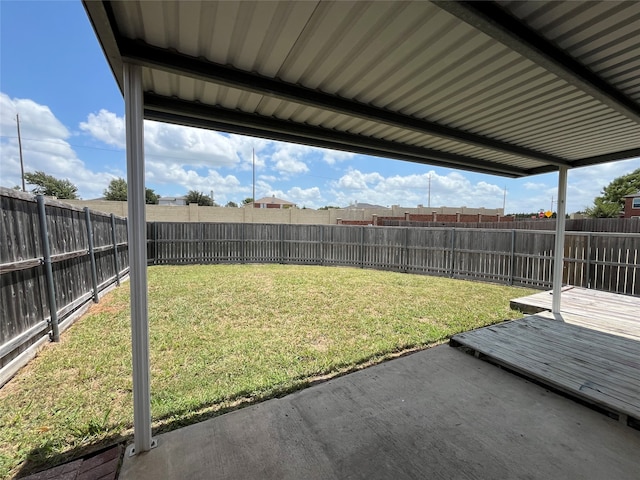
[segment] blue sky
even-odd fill
[[[145,121],[146,183],[162,196],[182,195],[192,189],[208,193],[213,190],[216,203],[237,202],[252,195],[252,148],[256,153],[256,197],[275,195],[309,208],[318,208],[325,205],[347,206],[354,201],[410,207],[428,203],[428,183],[431,176],[431,206],[502,208],[504,188],[507,188],[506,212],[531,212],[550,208],[556,196],[557,174],[545,174],[522,179],[512,179],[314,148]],[[126,176],[124,144],[123,100],[80,1],[52,2],[0,1],[0,185],[10,187],[21,183],[15,115],[20,114],[25,171],[42,170],[59,178],[67,178],[79,187],[80,197],[87,199],[99,197],[111,179]],[[613,179],[640,167],[640,158],[569,171],[568,212],[578,211],[591,204],[595,196]]]

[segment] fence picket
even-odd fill
[[[69,316],[88,301],[97,297],[97,292],[116,282],[128,269],[128,253],[126,227],[126,219],[82,210],[57,201],[18,192],[0,187],[0,214],[3,240],[0,244],[0,349],[0,386],[9,379],[6,366],[13,365],[18,357],[26,362],[35,352],[35,346],[51,333],[53,339],[59,339],[58,323],[66,327]],[[124,267],[116,276],[115,260]],[[92,253],[95,260],[94,269],[90,257]]]

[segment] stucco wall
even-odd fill
[[[439,215],[451,215],[455,217],[457,213],[472,215],[502,215],[502,209],[469,208],[465,207],[427,207],[409,208],[398,206],[380,209],[341,209],[319,210],[290,208],[286,209],[232,208],[224,207],[202,207],[195,204],[184,206],[154,205],[146,205],[146,215],[147,221],[170,222],[212,222],[235,223],[276,223],[299,224],[337,224],[339,219],[367,222],[371,222],[374,214],[380,217],[399,217],[408,214],[432,215],[434,211]],[[96,200],[89,201],[81,200],[65,200],[64,202],[80,208],[87,206],[93,210],[109,213],[113,213],[120,216],[127,216],[127,202]]]

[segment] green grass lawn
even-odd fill
[[[155,432],[176,428],[243,405],[299,389],[318,379],[382,361],[404,350],[417,348],[443,341],[455,333],[522,316],[509,308],[509,299],[534,292],[526,289],[433,277],[348,268],[266,265],[224,265],[212,266],[149,267],[149,304],[152,394],[152,411]],[[128,283],[107,295],[62,336],[60,344],[50,344],[0,392],[0,478],[17,473],[19,468],[32,470],[131,435],[132,421],[132,392],[129,311],[129,287]]]

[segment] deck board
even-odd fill
[[[570,286],[562,289],[561,311],[564,322],[633,339],[640,340],[640,297],[629,296]],[[546,291],[528,296],[511,300],[511,306],[527,313],[537,313],[543,311],[552,311],[552,292]]]
[[[549,314],[543,313],[453,336],[452,344],[460,344],[484,355],[491,361],[505,366],[526,376],[612,413],[640,419],[640,341],[587,327],[583,325],[556,320]]]
[[[552,335],[533,335],[528,331],[523,333],[521,328],[523,324],[530,326],[530,322],[520,322],[514,326],[500,325],[500,340],[503,344],[502,348],[508,351],[513,358],[522,358],[530,364],[541,363],[545,372],[550,372],[557,375],[563,374],[572,381],[585,382],[594,385],[606,387],[618,393],[621,399],[628,403],[632,403],[640,394],[640,376],[637,371],[640,366],[640,356],[634,362],[624,357],[621,362],[604,355],[593,354],[588,345],[582,344],[570,345],[570,339],[566,342],[561,343],[552,341],[555,337],[551,334],[556,333],[555,339],[563,339],[566,334],[571,335],[574,326],[565,326],[559,331],[555,329],[550,329],[548,323],[557,324],[552,320],[543,319],[534,326],[536,330],[546,330]],[[611,376],[616,376],[616,382],[610,382]],[[585,375],[585,367],[588,367],[588,375]],[[610,338],[600,339],[607,343]],[[548,365],[554,361],[553,369]],[[621,369],[620,364],[628,368]],[[598,345],[593,341],[590,345]],[[603,334],[596,332],[598,336]]]

